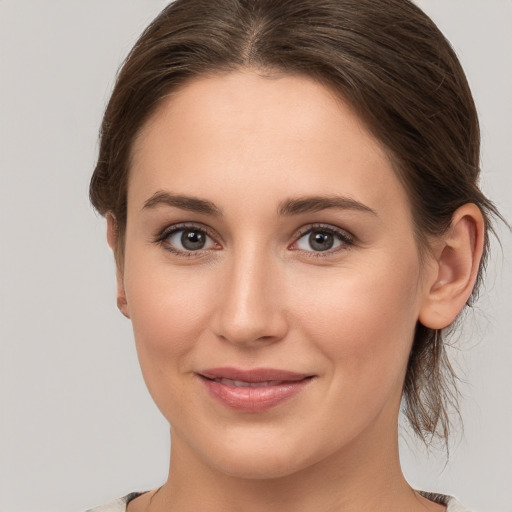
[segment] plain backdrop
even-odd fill
[[[97,131],[117,68],[143,28],[167,2],[161,0],[0,0],[0,509],[4,512],[78,511],[132,491],[153,488],[165,480],[168,462],[168,428],[148,395],[138,369],[130,325],[115,307],[114,265],[104,239],[105,221],[95,215],[88,202],[88,183],[97,151]],[[495,244],[485,288],[475,310],[468,315],[465,331],[456,339],[452,353],[462,377],[464,435],[454,436],[449,463],[440,449],[426,453],[405,430],[400,436],[405,474],[416,488],[450,493],[480,512],[512,511],[510,488],[512,481],[512,236],[503,226],[498,226],[503,248]],[[452,42],[468,74],[481,118],[483,141],[483,188],[512,223],[512,0],[423,0],[419,4],[431,15]]]

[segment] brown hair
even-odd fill
[[[103,120],[98,161],[90,185],[91,202],[101,214],[113,213],[117,222],[119,246],[117,252],[118,264],[122,264],[123,238],[126,225],[127,187],[131,148],[136,135],[163,97],[196,76],[245,68],[307,75],[332,88],[354,107],[372,132],[386,147],[410,199],[419,247],[428,249],[427,236],[442,234],[449,226],[453,212],[464,203],[475,203],[483,213],[488,231],[490,214],[500,215],[478,187],[480,134],[476,110],[464,72],[450,45],[432,21],[409,0],[177,0],[162,11],[144,32],[130,53],[121,69]],[[449,428],[448,405],[457,406],[455,375],[446,356],[443,331],[430,329],[418,324],[408,366],[403,392],[404,411],[414,431],[425,440],[434,436],[447,440]],[[480,280],[488,248],[487,237],[477,285]]]

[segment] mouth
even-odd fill
[[[217,378],[215,379],[209,379],[215,382],[228,386],[233,387],[264,387],[282,385],[288,381],[274,380],[270,381],[252,382],[243,381],[224,378]]]
[[[313,380],[314,375],[267,368],[244,370],[230,367],[204,370],[197,374],[211,396],[223,405],[229,408],[244,412],[261,412],[277,406],[299,394]]]

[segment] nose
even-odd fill
[[[214,323],[214,331],[217,336],[233,344],[249,348],[276,342],[284,338],[288,330],[288,322],[286,316],[284,283],[277,264],[272,262],[270,258],[257,249],[241,252],[234,256],[222,274],[223,279],[219,290],[218,301]]]

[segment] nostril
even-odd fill
[[[248,325],[247,323],[245,326],[226,323],[220,325],[216,332],[217,336],[224,341],[241,346],[258,346],[262,344],[268,344],[276,342],[280,340],[285,336],[287,329],[285,326],[278,328],[276,320],[271,320],[265,323]]]

